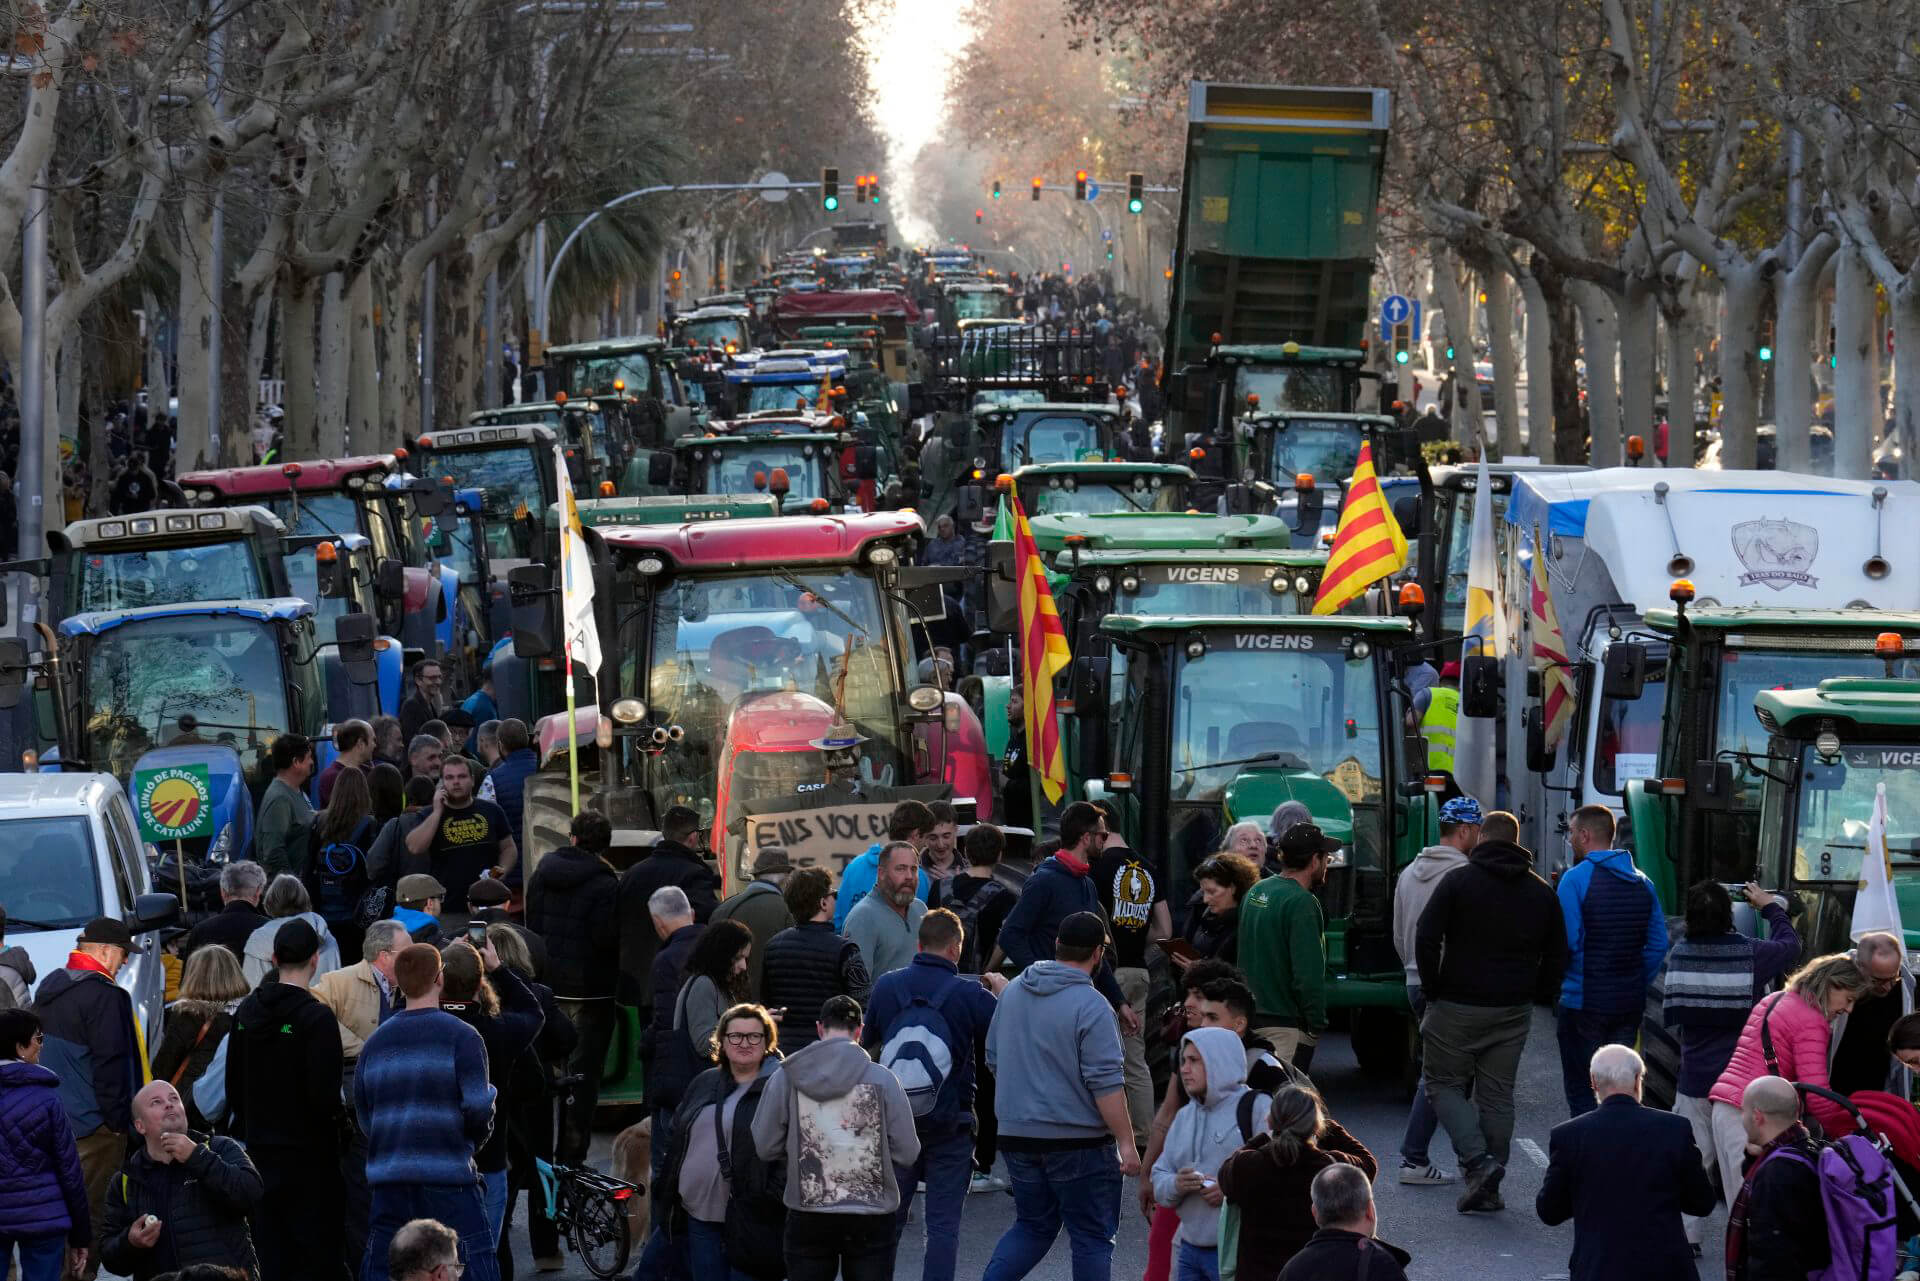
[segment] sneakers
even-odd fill
[[[1399,1169],[1399,1182],[1404,1185],[1444,1185],[1454,1181],[1454,1176],[1429,1163],[1422,1165],[1417,1165],[1403,1161]]]
[[[1457,1202],[1457,1210],[1462,1213],[1504,1210],[1504,1202],[1499,1193],[1499,1188],[1505,1172],[1503,1164],[1493,1161],[1488,1161],[1467,1174],[1465,1190]]]
[[[969,1193],[990,1193],[1010,1190],[1010,1181],[990,1173],[976,1171],[971,1177]]]
[[[543,1273],[564,1271],[565,1267],[565,1261],[559,1254],[535,1256],[536,1271]]]

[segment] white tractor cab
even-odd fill
[[[28,772],[0,774],[0,898],[7,910],[5,946],[25,949],[39,981],[64,965],[86,923],[103,915],[127,922],[136,942],[116,980],[132,997],[134,1013],[149,1051],[159,1046],[166,979],[161,959],[160,931],[179,922],[179,900],[175,894],[153,892],[146,849],[127,794],[114,775],[99,773]]]
[[[1622,812],[1628,782],[1658,777],[1663,732],[1710,709],[1694,700],[1667,696],[1669,627],[1657,627],[1678,599],[1696,613],[1734,615],[1719,660],[1740,688],[1717,700],[1728,731],[1751,737],[1753,688],[1812,685],[1828,675],[1877,673],[1870,644],[1859,650],[1858,629],[1834,626],[1833,612],[1917,611],[1920,602],[1920,483],[1860,482],[1773,471],[1617,468],[1591,471],[1516,473],[1496,540],[1506,624],[1520,659],[1506,663],[1505,781],[1507,806],[1521,819],[1522,840],[1548,868],[1565,862],[1565,822],[1576,807],[1598,803]],[[1544,552],[1546,583],[1574,681],[1574,702],[1563,740],[1549,752],[1542,729],[1541,680],[1532,667],[1537,619],[1530,608],[1533,559]]]

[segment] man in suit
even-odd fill
[[[1589,1075],[1598,1108],[1553,1128],[1550,1137],[1550,1164],[1535,1206],[1541,1220],[1552,1227],[1573,1218],[1576,1232],[1570,1263],[1570,1281],[1597,1281],[1631,1275],[1638,1281],[1696,1281],[1695,1249],[1687,1242],[1681,1215],[1706,1215],[1717,1200],[1686,1119],[1640,1105],[1646,1065],[1630,1047],[1609,1043],[1591,1057]]]

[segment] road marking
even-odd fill
[[[1535,1141],[1527,1138],[1519,1138],[1516,1145],[1540,1168],[1546,1168],[1549,1164],[1547,1155]]]

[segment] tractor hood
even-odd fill
[[[1325,834],[1349,846],[1353,839],[1353,814],[1350,800],[1335,783],[1308,769],[1278,765],[1259,765],[1243,768],[1225,788],[1223,803],[1228,823],[1249,819],[1265,824],[1278,806],[1287,801],[1297,801],[1305,805]]]

